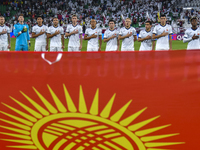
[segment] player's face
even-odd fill
[[[5,21],[4,17],[0,17],[0,23],[2,26],[5,22]]]
[[[125,25],[126,27],[130,27],[131,23],[131,20],[127,19],[125,21]]]
[[[197,19],[193,19],[191,22],[192,26],[195,27],[197,26]]]
[[[151,25],[148,23],[146,23],[145,26],[146,30],[150,30],[151,29]]]
[[[109,25],[109,26],[112,30],[115,26],[115,23],[114,22],[110,22]]]
[[[24,17],[23,16],[19,16],[18,21],[20,22],[24,22]]]
[[[53,23],[56,27],[58,24],[58,18],[54,18]]]
[[[164,24],[162,25],[166,24],[167,19],[165,18],[167,17],[161,17],[160,20],[161,24]]]
[[[96,27],[96,20],[94,19],[91,20],[91,25],[92,27]]]
[[[74,25],[77,21],[77,17],[72,17],[72,22]]]
[[[43,20],[40,16],[38,19],[37,17],[37,22],[38,24],[42,24]]]

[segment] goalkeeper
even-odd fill
[[[15,52],[16,51],[28,51],[28,44],[30,47],[30,42],[29,29],[28,25],[24,23],[24,17],[22,13],[18,18],[19,23],[18,21],[18,23],[14,25],[14,35],[16,38]]]

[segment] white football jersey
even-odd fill
[[[64,34],[64,29],[60,26],[56,27],[52,26],[50,26],[47,31],[48,34],[54,34],[56,31],[60,31],[60,34],[57,35],[52,37],[50,40],[50,47],[62,47],[61,36],[62,35]]]
[[[200,38],[198,39],[193,40],[193,38],[192,40],[193,35],[200,36],[200,29],[198,28],[195,30],[194,30],[191,28],[190,28],[186,30],[185,33],[183,41],[188,41],[187,50],[192,49],[200,49]]]
[[[74,26],[71,24],[67,26],[66,32],[69,33],[73,32],[74,30],[78,30],[78,33],[76,34],[71,35],[69,38],[68,48],[69,47],[80,47],[80,39],[79,35],[83,34],[82,27],[81,26],[77,24],[78,25]]]
[[[148,40],[144,40],[142,43],[141,41],[141,45],[139,51],[143,51],[152,50],[152,41],[154,40],[150,39]],[[139,37],[140,38],[144,38],[148,36],[151,36],[152,37],[153,32],[150,30],[148,33],[146,30],[142,30],[141,32],[140,30]]]
[[[168,36],[160,37],[158,40],[157,38],[156,46],[156,50],[169,50],[169,36],[167,35]],[[165,31],[166,33],[167,31],[169,35],[172,34],[173,34],[171,25],[165,24],[167,25],[163,26],[159,24],[160,25],[156,25],[153,31],[153,34],[160,35]]]
[[[102,30],[100,29],[94,28],[96,29],[89,28],[87,30],[86,28],[85,34],[89,36],[87,37],[89,37],[94,34],[98,36],[95,38],[91,38],[89,41],[88,39],[87,49],[94,49],[92,48],[98,49],[99,47],[99,36],[102,36]]]
[[[119,31],[118,32],[115,28],[114,30],[107,29],[104,34],[104,38],[106,39],[111,37],[113,35],[117,36],[116,37],[109,40],[106,45],[106,51],[116,51],[118,46],[117,43],[118,39]]]
[[[7,33],[5,34],[0,35],[0,43],[1,45],[6,44],[8,44],[8,35],[6,35],[10,33],[10,28],[5,25],[2,26],[0,26],[0,32],[3,32],[1,31],[6,30]]]
[[[124,36],[131,32],[132,32],[132,36],[131,36],[127,38],[123,39],[121,49],[121,51],[131,51],[129,50],[134,51],[134,36],[138,35],[137,34],[135,28],[131,27],[127,29],[128,28],[124,27],[120,29],[119,35]]]
[[[38,45],[46,45],[46,37],[47,39],[46,33],[43,34],[35,38],[35,46]],[[44,25],[40,26],[37,25],[33,26],[32,31],[33,33],[38,34],[42,31],[43,32],[47,32],[48,28],[48,27]]]

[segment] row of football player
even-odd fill
[[[172,27],[166,23],[167,20],[165,15],[161,15],[160,24],[155,27],[153,31],[151,29],[152,25],[150,21],[147,21],[145,25],[145,30],[140,31],[139,37],[137,38],[136,32],[135,28],[131,27],[131,21],[128,17],[125,21],[124,26],[120,31],[115,30],[115,22],[112,20],[109,21],[109,29],[106,30],[104,34],[104,42],[107,42],[106,51],[118,51],[120,44],[119,40],[123,40],[122,41],[121,51],[134,51],[134,43],[137,39],[140,43],[141,41],[140,51],[155,50],[172,50]],[[64,47],[64,36],[69,37],[68,51],[80,51],[82,48],[82,27],[77,24],[77,16],[73,14],[72,19],[72,24],[68,26],[65,35],[62,27],[58,25],[58,18],[53,18],[53,25],[48,28],[43,23],[42,17],[38,17],[37,20],[38,24],[33,27],[32,33],[32,37],[36,38],[35,43],[35,51],[47,51],[49,47],[48,42],[50,38],[50,51],[63,51]],[[24,18],[21,14],[18,19],[19,23],[15,24],[14,29],[14,34],[16,37],[16,44],[15,51],[28,51],[28,43],[30,47],[29,29],[28,25],[24,24]],[[102,43],[102,31],[96,28],[96,20],[92,18],[91,22],[91,28],[86,29],[84,40],[88,40],[87,51],[100,51]],[[197,18],[193,17],[191,20],[192,28],[186,30],[183,42],[188,42],[188,46],[187,49],[200,49],[200,41],[199,39],[200,31],[197,27]],[[1,15],[0,20],[0,50],[6,50],[10,48],[10,43],[9,28],[4,25],[5,19]],[[155,45],[155,39],[157,39],[156,48]]]

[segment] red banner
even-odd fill
[[[77,53],[33,53],[29,52],[25,53],[5,52],[0,53],[1,82],[0,91],[1,102],[0,107],[0,144],[2,150],[26,149],[51,150],[173,150],[193,150],[198,149],[200,120],[199,122],[200,106],[200,51],[163,51],[161,52],[143,52]]]

